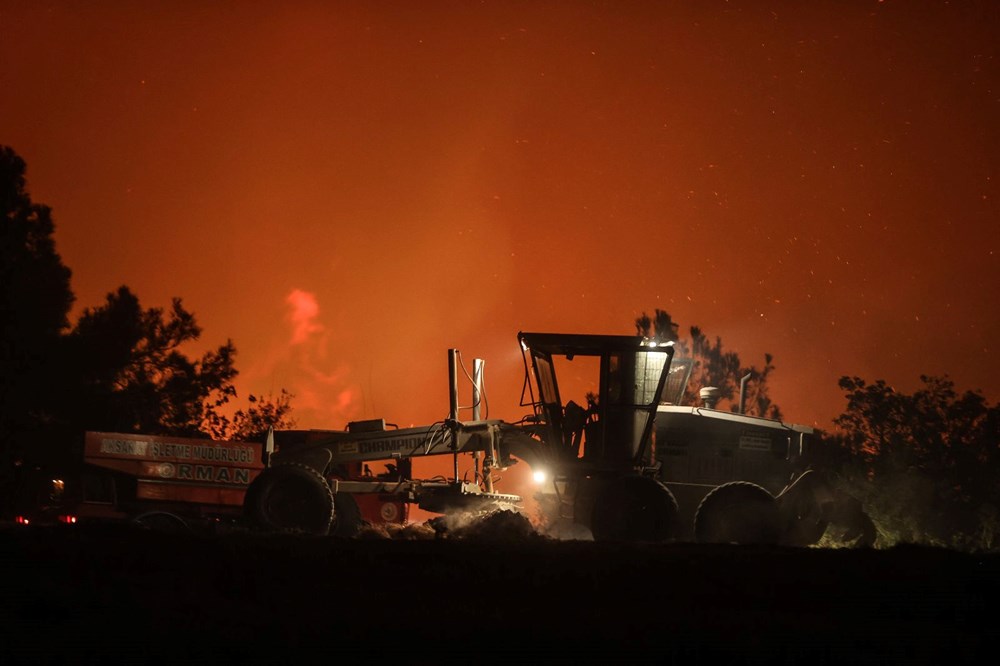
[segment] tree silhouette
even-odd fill
[[[201,435],[211,411],[224,405],[236,394],[232,382],[237,374],[234,364],[235,348],[230,341],[196,359],[189,358],[181,349],[185,344],[197,340],[202,332],[193,315],[175,298],[169,311],[158,308],[142,309],[137,297],[125,286],[108,295],[105,304],[97,308],[86,308],[72,331],[65,337],[67,369],[73,381],[67,384],[77,390],[67,403],[73,422],[84,429],[189,436]]]
[[[79,463],[83,431],[96,430],[199,437],[236,438],[259,437],[270,426],[281,428],[292,426],[290,395],[283,390],[278,397],[249,396],[249,406],[230,413],[236,393],[233,383],[237,373],[234,363],[236,349],[231,341],[192,359],[184,348],[199,339],[201,332],[193,314],[176,298],[168,309],[142,307],[137,296],[124,286],[109,294],[102,306],[85,309],[71,330],[67,316],[74,299],[70,287],[70,273],[55,250],[53,221],[49,207],[33,203],[26,190],[25,163],[10,147],[0,147],[0,389],[0,486],[7,484],[19,464]]]
[[[701,404],[698,392],[702,387],[713,386],[719,389],[719,409],[739,410],[740,383],[743,377],[750,373],[746,388],[744,412],[748,414],[762,416],[781,420],[782,416],[780,409],[769,397],[767,380],[774,369],[773,357],[766,353],[763,369],[742,366],[738,353],[724,350],[721,338],[710,339],[698,326],[690,326],[688,339],[681,339],[678,334],[679,326],[666,311],[655,309],[652,317],[644,312],[634,320],[637,335],[664,341],[675,341],[676,358],[689,360],[693,363],[691,377],[686,388],[683,403],[693,405]]]
[[[211,410],[208,421],[208,434],[216,439],[248,441],[262,441],[270,428],[281,429],[293,427],[294,423],[290,416],[292,395],[283,388],[278,395],[256,396],[252,394],[248,395],[249,408],[237,410],[231,418],[215,410]]]
[[[233,382],[238,373],[234,363],[236,350],[231,340],[197,358],[189,357],[182,347],[198,340],[202,332],[193,314],[184,308],[181,299],[174,298],[170,310],[142,307],[137,297],[124,285],[109,295],[102,307],[85,309],[74,328],[64,337],[64,355],[67,377],[61,397],[65,423],[74,431],[93,430],[226,439],[259,438],[270,426],[281,428],[292,426],[290,396],[285,390],[276,398],[249,396],[249,407],[227,416],[227,405],[237,396]]]
[[[645,311],[635,321],[637,335],[654,339],[659,342],[678,341],[678,336],[679,324],[673,322],[672,317],[665,310],[655,309],[652,319]]]
[[[48,421],[51,407],[50,392],[59,371],[55,350],[61,333],[67,326],[67,317],[74,298],[70,288],[70,271],[63,263],[55,248],[54,225],[49,207],[33,203],[26,187],[26,163],[9,147],[0,145],[0,482],[10,473],[13,465],[33,440],[38,429]]]

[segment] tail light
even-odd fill
[[[18,524],[22,525],[26,525],[30,524],[30,519],[24,516],[16,516],[15,521]]]
[[[67,524],[75,524],[77,521],[77,517],[72,515],[61,515],[57,518],[59,522]]]

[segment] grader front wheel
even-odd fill
[[[334,501],[331,489],[321,474],[310,467],[296,463],[289,463],[265,469],[250,485],[244,499],[244,511],[255,526],[271,531],[286,532],[299,532],[317,535],[328,534],[334,514]]]

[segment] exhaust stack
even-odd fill
[[[740,385],[740,391],[739,414],[745,414],[745,409],[746,387],[747,382],[752,378],[752,373],[748,373],[743,377],[741,378]]]

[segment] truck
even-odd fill
[[[15,522],[24,525],[123,522],[169,530],[201,525],[236,523],[241,519],[243,496],[250,483],[265,467],[262,442],[224,442],[205,439],[94,431],[84,433],[82,459],[73,465],[31,467],[23,472],[14,504]]]
[[[195,528],[238,529],[245,527],[243,506],[247,489],[268,463],[263,441],[220,441],[208,439],[97,431],[84,433],[82,460],[74,465],[32,467],[24,471],[14,501],[14,522],[23,525],[45,525],[89,523],[128,523],[158,530],[177,531]],[[401,502],[378,503],[376,497],[359,503],[359,519],[371,523],[406,521],[406,505]]]
[[[488,511],[491,507],[520,505],[523,498],[496,490],[493,474],[521,461],[528,465],[539,485],[535,496],[547,525],[567,524],[597,540],[765,543],[805,546],[817,544],[834,522],[855,545],[873,545],[877,531],[858,502],[842,493],[808,462],[814,431],[807,426],[715,409],[713,386],[702,388],[703,406],[680,405],[690,374],[691,360],[674,359],[674,343],[637,336],[519,332],[525,375],[520,405],[532,411],[514,423],[498,419],[458,418],[458,349],[449,349],[449,418],[432,425],[398,429],[380,419],[350,423],[345,430],[292,430],[272,432],[265,447],[266,466],[248,486],[244,499],[244,517],[257,528],[318,534],[354,535],[364,523],[362,507],[412,504],[436,513]],[[412,462],[416,457],[452,455],[453,477],[425,480],[412,478]],[[474,479],[458,478],[458,456],[466,453],[475,457]],[[584,406],[561,396],[561,384],[587,389]],[[474,406],[483,390],[480,358],[471,377]],[[579,364],[593,376],[586,380],[574,369],[564,383],[559,373]],[[385,473],[370,474],[368,464],[388,459]],[[384,517],[396,516],[393,508]]]

